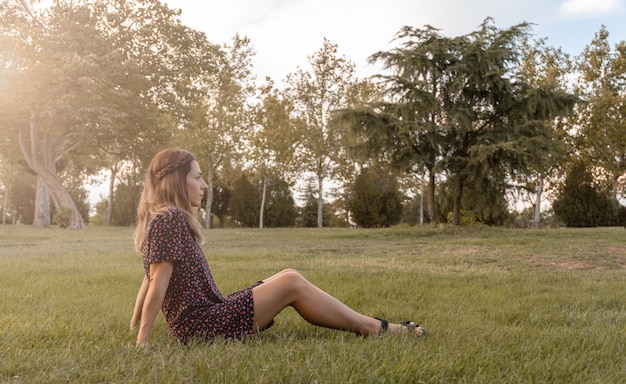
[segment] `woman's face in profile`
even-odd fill
[[[187,189],[188,197],[192,207],[200,207],[202,200],[204,196],[204,193],[208,186],[203,180],[199,164],[196,160],[191,162],[191,167],[189,172],[186,177],[187,185]]]

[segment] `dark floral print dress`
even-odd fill
[[[148,279],[150,264],[165,261],[173,262],[174,267],[162,306],[162,310],[166,319],[172,337],[184,343],[195,338],[203,338],[208,339],[220,336],[226,339],[238,338],[255,333],[253,326],[254,309],[253,305],[252,288],[262,283],[261,281],[225,297],[218,289],[212,276],[206,259],[200,247],[195,240],[184,216],[178,208],[172,208],[166,213],[158,215],[149,222],[146,238],[142,246],[143,263]]]

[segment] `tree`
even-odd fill
[[[608,41],[609,34],[604,25],[579,57],[577,68],[580,74],[575,88],[584,101],[580,106],[578,113],[580,130],[578,138],[579,148],[587,160],[605,171],[611,185],[611,197],[615,211],[619,207],[618,196],[620,180],[626,171],[626,41],[620,41],[612,51]]]
[[[35,195],[36,177],[29,168],[22,166],[19,167],[20,176],[14,179],[11,183],[7,193],[10,199],[7,199],[7,210],[13,214],[14,218],[14,222],[18,222],[31,225],[34,220],[34,212],[32,208],[35,200]]]
[[[458,225],[464,189],[476,183],[496,183],[495,189],[504,188],[508,174],[517,170],[524,170],[538,151],[550,138],[550,131],[542,124],[524,124],[528,103],[526,99],[534,90],[520,79],[515,79],[511,71],[518,63],[519,56],[515,48],[528,34],[529,24],[521,24],[502,31],[494,27],[490,20],[486,20],[479,30],[463,38],[459,47],[463,60],[451,68],[452,73],[459,73],[450,84],[452,97],[446,125],[447,137],[446,159],[444,165],[449,178],[453,182],[454,200],[452,223]]]
[[[253,163],[260,178],[261,188],[261,201],[259,223],[259,228],[264,228],[264,220],[265,208],[270,180],[282,179],[289,184],[295,177],[298,166],[293,155],[298,140],[296,127],[297,123],[291,116],[293,110],[293,106],[289,99],[275,88],[271,80],[267,78],[267,84],[260,89],[262,102],[256,107],[255,126],[250,143],[251,147],[249,151],[249,161]]]
[[[338,155],[335,159],[336,165],[334,181],[339,183],[333,194],[334,199],[332,206],[338,221],[343,221],[342,225],[349,225],[349,217],[350,213],[347,207],[348,192],[361,172],[366,168],[375,168],[388,165],[389,160],[385,153],[378,147],[371,146],[367,136],[362,130],[356,128],[360,123],[362,116],[360,112],[355,113],[351,111],[361,111],[369,105],[380,102],[383,98],[383,90],[380,85],[367,79],[354,82],[347,89],[346,105],[344,109],[333,111],[329,124],[335,132],[340,132],[342,141],[338,149]]]
[[[418,194],[408,201],[405,202],[403,206],[402,217],[401,222],[406,223],[411,226],[413,226],[419,223],[420,225],[424,224],[427,218],[423,217],[423,212],[422,208],[423,200],[423,196],[420,194]]]
[[[205,172],[208,186],[205,210],[206,210],[205,227],[210,228],[211,224],[213,193],[213,180],[218,171],[226,164],[238,158],[243,148],[247,143],[252,122],[250,100],[254,93],[254,87],[251,61],[255,53],[248,38],[237,35],[233,39],[231,45],[224,45],[215,55],[215,70],[204,74],[197,79],[199,95],[190,104],[190,119],[184,129],[180,131],[181,139],[195,154]],[[206,41],[204,51],[212,50],[210,44]]]
[[[103,225],[104,223],[104,217],[108,208],[108,201],[106,200],[101,200],[95,204],[93,208],[94,216],[93,214],[90,218],[90,224],[93,225]]]
[[[13,197],[11,193],[15,182],[20,179],[18,176],[20,172],[24,171],[17,160],[12,159],[9,155],[9,151],[7,147],[0,149],[0,209],[2,212],[2,223],[3,225],[7,223],[7,218],[9,217],[10,201]],[[8,144],[5,140],[2,144],[8,146]]]
[[[155,147],[162,145],[172,119],[163,118],[159,112],[175,113],[178,97],[174,94],[179,88],[172,75],[182,68],[177,58],[186,56],[180,53],[185,46],[186,30],[177,19],[179,13],[171,10],[156,0],[137,0],[132,2],[104,1],[92,2],[88,1],[66,2],[56,0],[49,9],[34,9],[27,6],[28,2],[3,2],[0,6],[0,15],[3,21],[0,33],[3,55],[2,67],[10,70],[10,80],[0,108],[9,112],[3,123],[8,127],[26,162],[37,175],[37,188],[35,226],[47,226],[50,221],[50,196],[57,208],[70,210],[70,228],[83,228],[85,223],[63,180],[59,177],[57,164],[62,160],[71,165],[76,177],[83,177],[103,166],[115,171],[121,161],[151,156]],[[104,150],[109,156],[98,156]]]
[[[285,180],[279,179],[272,179],[269,183],[269,192],[267,197],[266,212],[266,219],[267,227],[294,227],[297,214],[295,204],[289,185]]]
[[[114,192],[115,196],[113,200],[116,202],[116,208],[113,212],[112,217],[112,224],[119,226],[132,226],[136,224],[137,211],[137,207],[143,187],[142,183],[143,181],[140,174],[132,172],[126,172],[123,175]],[[111,211],[107,206],[107,212]]]
[[[374,76],[385,85],[386,101],[373,104],[358,113],[362,115],[359,123],[354,126],[369,137],[369,147],[375,151],[381,151],[387,155],[391,163],[396,169],[421,175],[424,169],[428,172],[427,205],[428,218],[431,223],[436,221],[435,202],[436,174],[440,171],[445,137],[444,124],[450,97],[448,88],[451,78],[448,69],[459,60],[457,47],[459,39],[452,39],[442,36],[436,28],[426,26],[423,30],[406,26],[399,31],[394,40],[400,43],[400,47],[386,52],[382,51],[372,54],[368,60],[371,64],[382,62],[384,69],[392,72]]]
[[[79,6],[71,8],[56,3],[48,12],[36,13],[33,9],[18,8],[14,3],[4,2],[0,10],[4,22],[0,42],[5,53],[3,66],[12,68],[11,79],[7,92],[2,98],[8,118],[4,123],[10,128],[27,164],[37,175],[36,211],[34,225],[38,227],[48,226],[50,222],[49,201],[50,195],[58,209],[67,208],[70,212],[70,225],[74,228],[82,228],[85,224],[76,205],[57,173],[57,162],[74,151],[86,149],[80,145],[86,137],[87,126],[92,119],[93,112],[100,109],[93,99],[103,91],[97,78],[109,65],[106,47],[89,16],[89,10]]]
[[[393,175],[382,170],[364,169],[362,173],[358,176],[351,190],[348,201],[348,208],[352,213],[352,218],[356,224],[364,228],[381,227],[388,227],[399,223],[402,215],[402,197],[399,191],[397,182]]]
[[[373,106],[364,113],[359,126],[367,130],[370,137],[387,152],[398,167],[419,172],[424,167],[428,170],[430,180],[428,194],[429,216],[433,221],[435,171],[441,173],[453,194],[452,223],[459,224],[464,191],[476,184],[483,184],[483,190],[505,190],[508,177],[515,172],[526,172],[551,139],[550,131],[545,124],[537,124],[530,109],[547,100],[556,105],[554,113],[568,104],[561,99],[573,99],[553,89],[538,90],[516,77],[512,69],[518,65],[519,54],[515,47],[528,36],[529,24],[523,23],[502,31],[494,27],[490,19],[486,19],[477,31],[453,39],[441,36],[432,26],[422,30],[405,26],[396,38],[404,42],[402,48],[372,55],[371,61],[383,61],[385,68],[394,71],[390,76],[379,76],[386,82],[389,102]]]
[[[505,184],[498,182],[493,182],[489,177],[481,179],[475,179],[472,185],[471,193],[464,193],[462,198],[458,224],[469,224],[480,223],[488,225],[502,225],[506,223],[510,216],[508,210],[508,206],[506,196]],[[452,222],[456,193],[456,186],[453,180],[447,180],[439,183],[437,199],[439,210],[439,214],[438,221],[447,222]]]
[[[603,192],[595,182],[583,162],[579,161],[574,164],[568,175],[557,199],[553,204],[553,208],[556,216],[560,218],[569,227],[593,227],[601,225],[608,225],[611,221],[611,201],[608,194]]]
[[[522,172],[512,175],[518,180],[522,180],[522,188],[534,194],[532,201],[534,206],[532,222],[533,227],[539,227],[541,222],[542,203],[544,199],[544,192],[548,189],[546,184],[564,167],[567,158],[572,149],[571,142],[567,129],[570,125],[568,119],[577,99],[565,93],[572,64],[567,54],[563,53],[561,49],[556,49],[546,46],[544,39],[533,41],[525,38],[520,46],[520,64],[517,71],[517,76],[530,85],[530,92],[525,98],[527,105],[519,116],[520,124],[542,124],[549,128],[551,133],[535,160],[528,168],[528,172]]]
[[[211,212],[218,217],[221,228],[224,228],[227,215],[230,203],[230,198],[232,193],[230,188],[226,185],[219,179],[214,180],[213,191],[213,196],[211,208]],[[211,222],[211,228],[213,225]]]
[[[317,179],[317,227],[323,227],[324,181],[338,172],[342,152],[345,147],[345,132],[330,124],[331,112],[337,110],[345,108],[347,104],[348,89],[354,82],[354,64],[343,57],[337,56],[338,46],[325,39],[321,49],[309,57],[310,71],[305,71],[299,68],[296,73],[288,75],[286,91],[295,105],[295,114],[302,122],[298,135],[300,139],[298,150],[294,153],[297,163],[301,164],[303,170],[314,174]]]
[[[243,227],[255,227],[257,222],[259,206],[259,194],[257,188],[251,183],[246,175],[242,174],[240,178],[235,182],[229,204],[229,209],[232,217],[236,224]]]
[[[121,59],[118,75],[125,86],[117,98],[117,113],[110,113],[109,124],[102,126],[96,137],[102,165],[110,174],[109,203],[105,223],[110,223],[115,215],[114,188],[117,180],[127,179],[125,168],[132,168],[132,172],[143,174],[143,170],[156,151],[173,141],[173,129],[185,126],[191,119],[190,102],[198,98],[197,79],[215,71],[215,46],[207,43],[204,34],[183,26],[178,18],[181,11],[170,9],[158,0],[138,0],[123,2],[115,0],[105,0],[92,3],[100,32],[111,42]]]

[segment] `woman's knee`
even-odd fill
[[[309,282],[295,269],[286,269],[281,272],[279,277],[283,284],[287,285],[294,289],[300,288]]]
[[[301,276],[296,270],[292,269],[285,269],[278,272],[272,276],[263,280],[264,284],[278,279],[283,279],[286,277],[292,277],[295,275],[299,275]]]

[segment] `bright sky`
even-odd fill
[[[269,75],[277,84],[300,67],[308,71],[308,57],[321,48],[324,36],[339,46],[339,53],[354,62],[360,78],[376,73],[376,68],[367,65],[366,58],[379,50],[388,50],[396,46],[390,42],[402,26],[422,27],[427,24],[442,30],[443,34],[452,37],[476,31],[485,18],[492,17],[497,27],[503,29],[522,22],[535,23],[533,31],[537,37],[546,38],[549,45],[562,48],[573,56],[579,55],[602,25],[606,26],[613,44],[626,38],[626,0],[386,0],[232,0],[219,2],[192,0],[164,0],[170,7],[182,9],[181,18],[184,24],[206,33],[212,43],[229,43],[236,33],[249,37],[257,53],[254,61],[255,71],[260,81]]]

